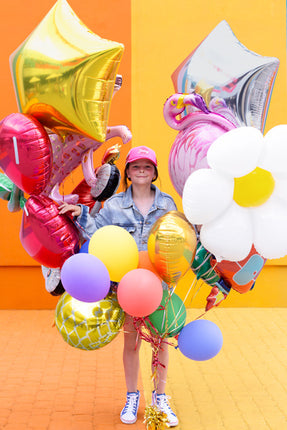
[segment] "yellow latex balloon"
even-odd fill
[[[44,126],[63,136],[69,133],[83,134],[101,142],[105,140],[108,117],[111,99],[113,94],[115,79],[124,48],[122,44],[101,38],[86,27],[79,19],[65,0],[58,0],[42,21],[25,41],[10,57],[11,70],[20,112],[34,115]]]
[[[245,207],[255,207],[263,204],[271,195],[273,191],[275,186],[275,182],[273,177],[271,173],[264,169],[258,167],[248,174],[242,177],[234,178],[234,193],[233,197],[235,202],[239,205]]]
[[[108,296],[103,300],[93,303],[85,303],[72,298],[68,293],[64,293],[59,300],[55,312],[55,323],[57,328],[65,341],[70,345],[77,348],[87,350],[96,350],[110,343],[116,336],[123,325],[125,320],[125,313],[119,305],[117,301],[115,292]]]
[[[177,211],[171,211],[158,219],[154,224],[150,232],[148,243],[148,252],[151,260],[160,277],[170,286],[174,286],[181,277],[189,270],[195,254],[197,242],[197,238],[194,230],[192,226],[187,220],[183,214]]]
[[[130,233],[120,226],[109,225],[101,228],[94,233],[89,242],[89,253],[94,255],[102,261],[108,269],[111,281],[119,282],[126,273],[137,268],[139,261],[139,254],[136,242]]]

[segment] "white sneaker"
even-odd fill
[[[52,295],[60,295],[64,293],[65,291],[63,286],[61,282],[61,273],[60,268],[49,268],[42,265],[41,267],[43,276],[45,280],[45,287],[48,292]]]
[[[127,392],[127,400],[125,405],[122,411],[121,410],[120,418],[123,423],[128,424],[132,424],[136,422],[137,420],[137,415],[139,404],[140,395],[139,391],[135,392]]]
[[[157,394],[154,390],[152,393],[152,405],[156,405],[160,411],[164,412],[167,416],[169,427],[173,427],[178,425],[179,421],[176,415],[172,410],[169,404],[167,395],[163,393],[164,394]]]

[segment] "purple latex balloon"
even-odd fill
[[[85,302],[96,302],[105,298],[109,292],[110,284],[110,279],[108,271],[103,262],[93,255],[85,253],[78,253],[67,259],[62,267],[61,274],[61,280],[66,292],[76,299]]]
[[[223,341],[223,336],[218,326],[213,322],[206,320],[195,320],[186,325],[179,334],[178,341],[178,346],[183,355],[191,359],[198,361],[203,361],[211,359],[218,354],[222,347]]]

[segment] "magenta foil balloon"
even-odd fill
[[[172,146],[169,156],[169,174],[174,187],[180,196],[182,196],[184,186],[187,179],[191,173],[198,169],[205,168],[209,168],[206,157],[210,145],[221,135],[226,132],[222,127],[211,122],[206,121],[202,121],[181,131],[176,138]]]
[[[71,219],[65,215],[59,215],[58,207],[50,198],[43,196],[32,196],[27,201],[24,208],[21,228],[20,231],[20,238],[22,245],[28,254],[42,265],[53,268],[62,266],[66,259],[79,252],[79,237],[77,229]]]
[[[110,280],[109,273],[103,262],[92,254],[84,253],[81,253],[74,255],[67,259],[62,267],[61,274],[61,280],[66,292],[76,299],[85,302],[96,302],[105,298],[109,292],[110,286]]]
[[[217,138],[226,132],[235,128],[233,123],[219,114],[213,113],[208,110],[202,97],[197,93],[187,94],[177,93],[168,98],[164,105],[163,112],[165,120],[170,127],[179,131],[179,132],[172,146],[169,156],[169,174],[174,187],[181,197],[186,180],[196,169],[209,168],[206,157],[209,147]],[[182,117],[188,109],[192,111]]]
[[[18,113],[13,113],[3,119],[0,125],[0,166],[6,174],[20,189],[29,194],[38,195],[43,191],[49,182],[52,163],[52,147],[47,133],[42,125],[34,117]]]
[[[200,120],[196,120],[197,114],[192,112],[189,116],[185,117],[187,121],[190,116],[194,116],[194,122],[179,132],[171,148],[169,156],[169,174],[174,187],[181,197],[186,180],[193,171],[203,168],[209,168],[206,157],[209,148],[216,139],[227,131],[228,131],[225,124],[227,122],[219,115],[208,113],[202,119],[202,114]],[[230,122],[230,129],[235,128]]]

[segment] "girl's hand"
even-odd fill
[[[71,212],[71,215],[76,217],[80,215],[81,213],[81,207],[77,205],[74,205],[63,202],[59,207],[59,214],[64,214],[68,212]]]

